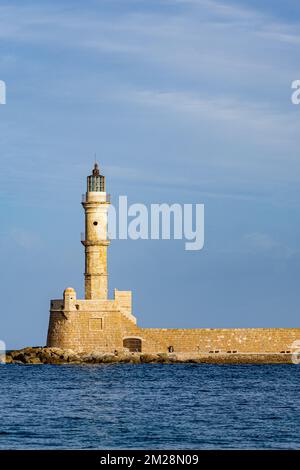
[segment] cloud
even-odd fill
[[[299,46],[300,42],[300,34],[289,27],[288,30],[286,27],[278,25],[274,25],[262,31],[257,32],[257,35],[261,37],[270,41],[275,41],[284,43],[288,44],[292,46]]]
[[[288,25],[253,8],[243,8],[232,3],[209,0],[169,0],[162,9],[161,2],[144,2],[137,8],[136,2],[128,2],[119,9],[109,7],[109,1],[104,8],[95,3],[93,7],[80,10],[71,7],[64,1],[54,4],[46,1],[42,8],[36,0],[25,6],[14,3],[0,7],[0,36],[13,46],[16,66],[13,79],[14,90],[24,102],[23,108],[27,113],[23,122],[16,127],[14,119],[1,123],[1,138],[17,160],[19,153],[32,155],[32,165],[24,171],[24,158],[18,169],[11,170],[10,162],[6,162],[4,187],[12,181],[37,180],[39,170],[34,169],[44,154],[46,164],[50,159],[53,163],[44,179],[47,186],[50,179],[65,179],[68,158],[64,153],[59,173],[54,167],[60,158],[56,150],[59,145],[70,152],[68,141],[82,127],[82,142],[96,141],[94,128],[99,124],[106,134],[104,140],[115,140],[115,133],[132,132],[138,118],[138,126],[156,126],[157,138],[163,140],[163,128],[168,132],[169,146],[175,146],[172,159],[178,161],[183,157],[178,149],[187,138],[189,147],[184,156],[187,164],[184,170],[187,186],[201,180],[201,190],[207,194],[252,198],[251,191],[270,186],[274,181],[299,182],[299,166],[297,158],[297,120],[290,104],[290,79],[295,78],[296,25]],[[43,146],[51,128],[55,138],[61,128],[70,129],[75,128],[56,139],[57,148]],[[284,58],[278,56],[278,42],[280,35],[284,35],[288,50]],[[141,168],[136,168],[139,180],[151,179],[144,168],[148,164],[140,161]],[[160,169],[162,183],[168,179],[168,171],[162,166],[169,156],[165,153]],[[213,183],[204,187],[205,167],[209,167],[207,173]],[[82,123],[74,105],[75,99],[78,107],[82,105]],[[36,117],[42,108],[44,118],[37,123]],[[127,165],[132,168],[136,163],[128,157]],[[173,178],[182,180],[175,168]],[[29,76],[22,76],[23,70],[30,70]],[[159,152],[153,158],[157,164]],[[32,140],[29,150],[28,134]],[[138,141],[140,136],[134,136],[133,141]],[[133,145],[129,135],[128,145]]]
[[[243,239],[244,249],[251,254],[260,255],[258,254],[265,255],[273,256],[275,257],[288,259],[295,255],[299,255],[299,251],[296,251],[276,240],[271,236],[269,234],[257,232],[253,232],[245,235]]]
[[[10,232],[10,239],[20,248],[30,251],[36,251],[41,249],[42,245],[42,241],[38,233],[33,231],[22,228],[13,228]]]
[[[262,251],[263,252],[273,250],[274,248],[278,248],[280,245],[279,243],[275,241],[272,237],[267,234],[263,233],[255,232],[254,233],[250,233],[245,235],[244,240],[249,248],[253,249],[254,251],[258,252]]]
[[[268,103],[251,101],[246,101],[241,98],[221,96],[208,97],[180,91],[136,90],[138,91],[127,92],[122,99],[127,99],[132,103],[136,103],[144,106],[158,108],[172,113],[176,112],[179,119],[183,119],[187,116],[196,121],[209,121],[213,122],[217,125],[222,122],[223,126],[234,128],[235,132],[240,129],[247,133],[251,131],[255,132],[257,139],[267,141],[272,145],[284,144],[282,145],[287,146],[297,131],[298,124],[293,115],[283,112],[271,107]]]
[[[213,0],[170,0],[170,2],[174,2],[178,4],[187,5],[191,5],[202,8],[207,9],[212,12],[222,17],[228,17],[232,19],[235,18],[239,20],[243,20],[258,19],[262,17],[258,12],[253,9],[242,7],[227,3],[217,1]]]
[[[233,188],[229,189],[220,187],[213,191],[208,189],[212,184],[203,177],[199,183],[199,179],[196,175],[194,178],[181,176],[172,176],[171,180],[169,174],[161,174],[156,171],[143,170],[139,167],[115,166],[106,165],[105,169],[105,173],[108,178],[116,180],[127,181],[137,184],[137,183],[151,187],[159,187],[160,191],[167,192],[175,188],[180,188],[180,192],[182,195],[186,191],[190,196],[192,193],[195,202],[200,203],[205,199],[218,199],[222,200],[227,199],[231,199],[245,201],[265,201],[268,199],[266,195],[256,195],[248,193],[242,189],[234,192]],[[273,199],[269,198],[269,202],[274,202]]]

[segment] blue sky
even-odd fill
[[[291,104],[291,81],[300,78],[300,17],[296,1],[139,0],[33,1],[2,0],[0,4],[0,78],[7,84],[7,105],[0,106],[1,208],[1,337],[10,348],[45,343],[50,298],[60,298],[64,288],[71,285],[83,296],[84,258],[80,238],[84,220],[80,200],[96,152],[114,202],[119,195],[128,195],[130,202],[151,203],[205,203],[205,248],[198,252],[186,252],[182,241],[114,241],[109,249],[110,288],[133,289],[134,311],[141,327],[298,327],[300,310],[300,208],[299,107]]]

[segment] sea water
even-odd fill
[[[0,449],[300,449],[300,365],[222,365],[188,364],[110,364],[104,365],[72,365],[68,366],[44,365],[0,365],[1,402],[0,415]]]

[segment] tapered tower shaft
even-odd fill
[[[108,210],[110,202],[106,190],[105,177],[101,175],[97,164],[95,164],[92,175],[87,177],[87,191],[84,196],[82,204],[85,211],[85,236],[81,243],[85,246],[85,299],[107,299],[108,295],[107,257],[107,249],[109,242],[107,235]]]

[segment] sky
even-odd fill
[[[51,298],[61,298],[64,288],[71,286],[83,297],[84,250],[80,243],[80,233],[84,228],[84,215],[80,202],[96,154],[114,203],[120,195],[127,195],[130,203],[196,203],[205,205],[205,245],[201,251],[186,251],[182,240],[114,240],[109,248],[109,283],[111,296],[114,288],[133,291],[134,312],[141,327],[183,328],[300,327],[300,205],[299,190],[300,176],[299,133],[300,107],[291,103],[291,82],[300,78],[300,16],[298,2],[290,0],[151,0],[43,0],[0,0],[0,80],[6,81],[7,103],[0,106],[0,204],[1,215],[0,272],[1,289],[0,336],[10,348],[45,344]]]

